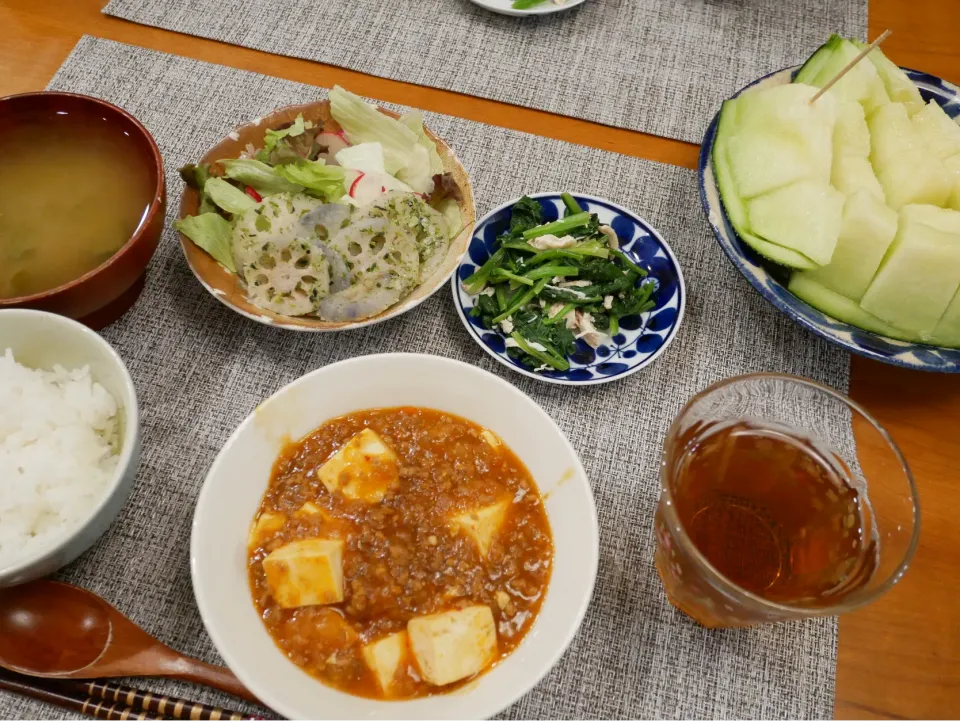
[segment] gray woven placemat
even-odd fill
[[[464,0],[112,0],[103,12],[133,21],[274,53],[318,61],[392,79],[440,88],[697,143],[722,100],[744,85],[769,72],[801,62],[834,31],[861,37],[866,32],[867,0],[588,0],[577,8],[541,18],[499,16]]]
[[[657,499],[659,450],[668,424],[688,396],[721,377],[757,370],[779,370],[807,376],[847,390],[849,358],[794,325],[767,305],[724,259],[703,218],[694,172],[430,113],[427,123],[450,143],[472,175],[480,213],[521,192],[563,189],[599,194],[637,210],[662,232],[682,264],[689,293],[687,314],[677,340],[652,367],[618,382],[586,388],[553,387],[515,374],[489,359],[462,329],[447,289],[403,317],[356,332],[320,335],[285,332],[243,319],[212,298],[193,277],[169,228],[150,266],[145,292],[131,312],[103,333],[128,363],[140,398],[144,448],[141,468],[130,499],[107,535],[60,576],[100,593],[161,640],[189,654],[218,661],[195,608],[187,560],[193,504],[208,467],[230,433],[261,400],[308,370],[348,357],[383,351],[425,352],[461,359],[503,376],[539,402],[556,419],[583,458],[597,501],[602,536],[599,576],[592,605],[572,648],[540,685],[504,714],[509,718],[694,717],[822,718],[832,716],[836,638],[836,622],[827,619],[741,631],[704,631],[667,604],[653,566],[652,518]],[[82,38],[49,87],[96,95],[121,105],[141,119],[156,138],[164,154],[169,181],[169,221],[174,218],[182,188],[175,168],[197,157],[239,121],[254,118],[277,106],[314,99],[324,92],[312,87],[93,38]],[[0,718],[50,716],[57,710],[0,693]],[[231,704],[224,696],[150,681],[149,686]]]

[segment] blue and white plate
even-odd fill
[[[620,332],[595,350],[582,340],[577,340],[577,351],[569,358],[571,366],[568,371],[547,370],[535,372],[507,355],[504,334],[484,328],[478,319],[470,316],[476,298],[463,290],[462,281],[476,271],[489,257],[495,248],[495,241],[509,226],[511,211],[518,198],[503,204],[486,215],[477,224],[466,255],[451,281],[454,301],[459,315],[466,329],[485,351],[501,363],[522,374],[551,383],[572,385],[604,383],[624,377],[648,365],[663,352],[676,335],[683,317],[686,295],[682,272],[674,254],[656,230],[641,218],[619,205],[597,197],[572,193],[583,210],[597,214],[601,223],[611,226],[618,235],[622,251],[657,280],[658,288],[653,297],[655,308],[638,316],[620,318]],[[560,192],[529,194],[541,203],[544,223],[562,217],[564,207]]]
[[[821,337],[854,353],[882,362],[916,369],[953,373],[960,373],[960,349],[948,349],[890,339],[836,320],[815,309],[789,292],[786,287],[790,271],[762,258],[741,240],[732,227],[722,205],[710,161],[719,118],[715,116],[705,134],[699,160],[700,189],[703,206],[715,235],[727,257],[763,297],[801,326]],[[952,118],[960,117],[960,88],[935,76],[904,68],[905,72],[918,87],[925,101],[936,100]],[[743,88],[734,98],[750,88],[789,84],[798,68],[789,68],[768,75]]]

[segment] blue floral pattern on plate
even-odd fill
[[[836,320],[815,309],[789,292],[786,287],[789,271],[764,259],[743,243],[730,224],[720,199],[710,161],[719,119],[716,115],[706,131],[699,159],[699,172],[701,200],[708,220],[721,247],[728,258],[762,296],[798,324],[817,335],[856,354],[882,362],[922,370],[953,373],[960,373],[960,349],[949,349],[889,339]],[[935,100],[953,118],[960,118],[960,88],[942,79],[920,72],[903,68],[919,89],[924,101]],[[788,68],[763,77],[739,91],[734,97],[752,87],[784,84],[790,81],[798,68]]]
[[[491,211],[477,223],[467,252],[451,282],[454,301],[459,317],[470,334],[488,354],[517,372],[548,382],[560,384],[594,384],[612,381],[640,370],[658,357],[675,337],[683,317],[686,295],[681,269],[672,251],[656,230],[642,219],[619,205],[600,198],[573,193],[581,208],[597,215],[601,223],[611,226],[618,235],[621,250],[657,280],[658,287],[653,297],[655,308],[638,316],[628,316],[620,320],[620,332],[595,350],[582,340],[577,340],[577,351],[569,358],[571,366],[568,371],[547,370],[536,372],[506,354],[505,334],[484,328],[478,319],[470,316],[476,296],[472,296],[463,289],[461,281],[473,274],[489,257],[495,248],[495,241],[508,227],[515,199]],[[529,194],[541,204],[544,223],[561,217],[564,208],[560,193]]]

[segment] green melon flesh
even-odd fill
[[[913,342],[920,340],[919,336],[900,329],[885,322],[864,310],[859,304],[833,291],[821,284],[804,272],[793,273],[788,285],[788,290],[806,303],[837,320],[886,337]]]
[[[935,101],[931,101],[924,108],[912,116],[911,121],[921,138],[938,159],[945,160],[953,155],[960,154],[960,125],[947,115]]]
[[[924,224],[946,233],[951,233],[960,236],[960,212],[931,205],[916,204],[906,206],[901,209],[900,215],[903,219]]]
[[[876,197],[880,202],[885,202],[885,195],[883,189],[878,180],[868,159],[862,157],[843,155],[835,156],[831,180],[831,184],[840,191],[847,195],[851,195],[859,190],[866,190]]]
[[[890,159],[876,175],[883,189],[887,205],[896,210],[910,204],[926,204],[940,206],[946,205],[954,190],[955,184],[954,177],[937,158],[925,149],[918,149],[897,155]]]
[[[776,189],[802,179],[818,176],[823,179],[823,168],[815,168],[810,153],[798,138],[770,131],[757,130],[733,134],[727,141],[727,158],[736,190],[742,199],[748,199]]]
[[[836,113],[836,101],[831,97],[823,97],[811,106],[810,101],[817,91],[814,87],[798,84],[789,84],[749,91],[736,99],[736,124],[729,129],[735,134],[747,138],[754,137],[774,136],[796,144],[805,156],[805,165],[812,168],[813,176],[828,179],[832,162],[832,144]]]
[[[794,78],[793,82],[810,85],[817,76],[820,71],[832,55],[837,42],[842,39],[837,35],[832,35],[828,40],[813,53],[799,70]]]
[[[951,196],[946,203],[946,207],[956,210],[960,210],[960,153],[943,161],[943,166],[952,174],[954,186]]]
[[[839,235],[844,199],[843,194],[827,184],[809,180],[802,180],[746,202],[747,218],[751,230],[765,240],[800,253],[819,265],[825,265],[830,262]]]
[[[867,55],[867,59],[874,65],[890,99],[895,102],[904,104],[911,115],[923,108],[924,103],[917,87],[899,67],[885,56],[879,48],[875,48]],[[862,51],[868,44],[857,41],[853,41]]]
[[[812,261],[801,254],[791,250],[777,246],[751,233],[747,221],[746,209],[735,188],[727,157],[727,143],[737,119],[737,100],[728,101],[722,106],[711,159],[716,182],[727,217],[740,238],[749,246],[762,256],[776,263],[794,268],[808,269],[818,267]]]
[[[847,198],[844,208],[840,233],[832,259],[828,265],[804,274],[829,289],[858,303],[870,284],[889,246],[897,232],[898,215],[867,191],[860,190]]]
[[[861,62],[855,65],[831,87],[829,92],[839,100],[850,100],[859,102],[868,114],[889,103],[890,99],[874,64]],[[832,51],[809,84],[819,87],[823,87],[842,71],[850,62],[856,58],[860,51],[851,41],[834,36],[829,42],[833,43]]]
[[[916,220],[909,213],[901,215],[898,231],[876,275],[861,300],[863,309],[900,328],[928,338],[934,330],[960,286],[960,235],[943,231]]]
[[[867,119],[871,142],[870,160],[878,176],[892,158],[902,154],[922,149],[923,145],[910,120],[904,105],[897,103],[890,103],[879,110]]]
[[[835,157],[839,154],[852,155],[864,158],[869,157],[871,147],[869,130],[863,108],[858,102],[847,102],[839,103],[833,139],[833,152]]]
[[[931,342],[937,345],[947,347],[960,347],[960,290],[958,290],[941,319],[938,323],[932,335]]]

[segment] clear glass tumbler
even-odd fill
[[[668,430],[662,458],[660,500],[655,519],[657,568],[670,602],[706,627],[737,627],[810,616],[836,615],[866,605],[891,588],[904,574],[917,546],[920,524],[918,498],[911,472],[892,438],[865,410],[844,395],[813,381],[781,374],[753,374],[722,380],[691,398]]]

